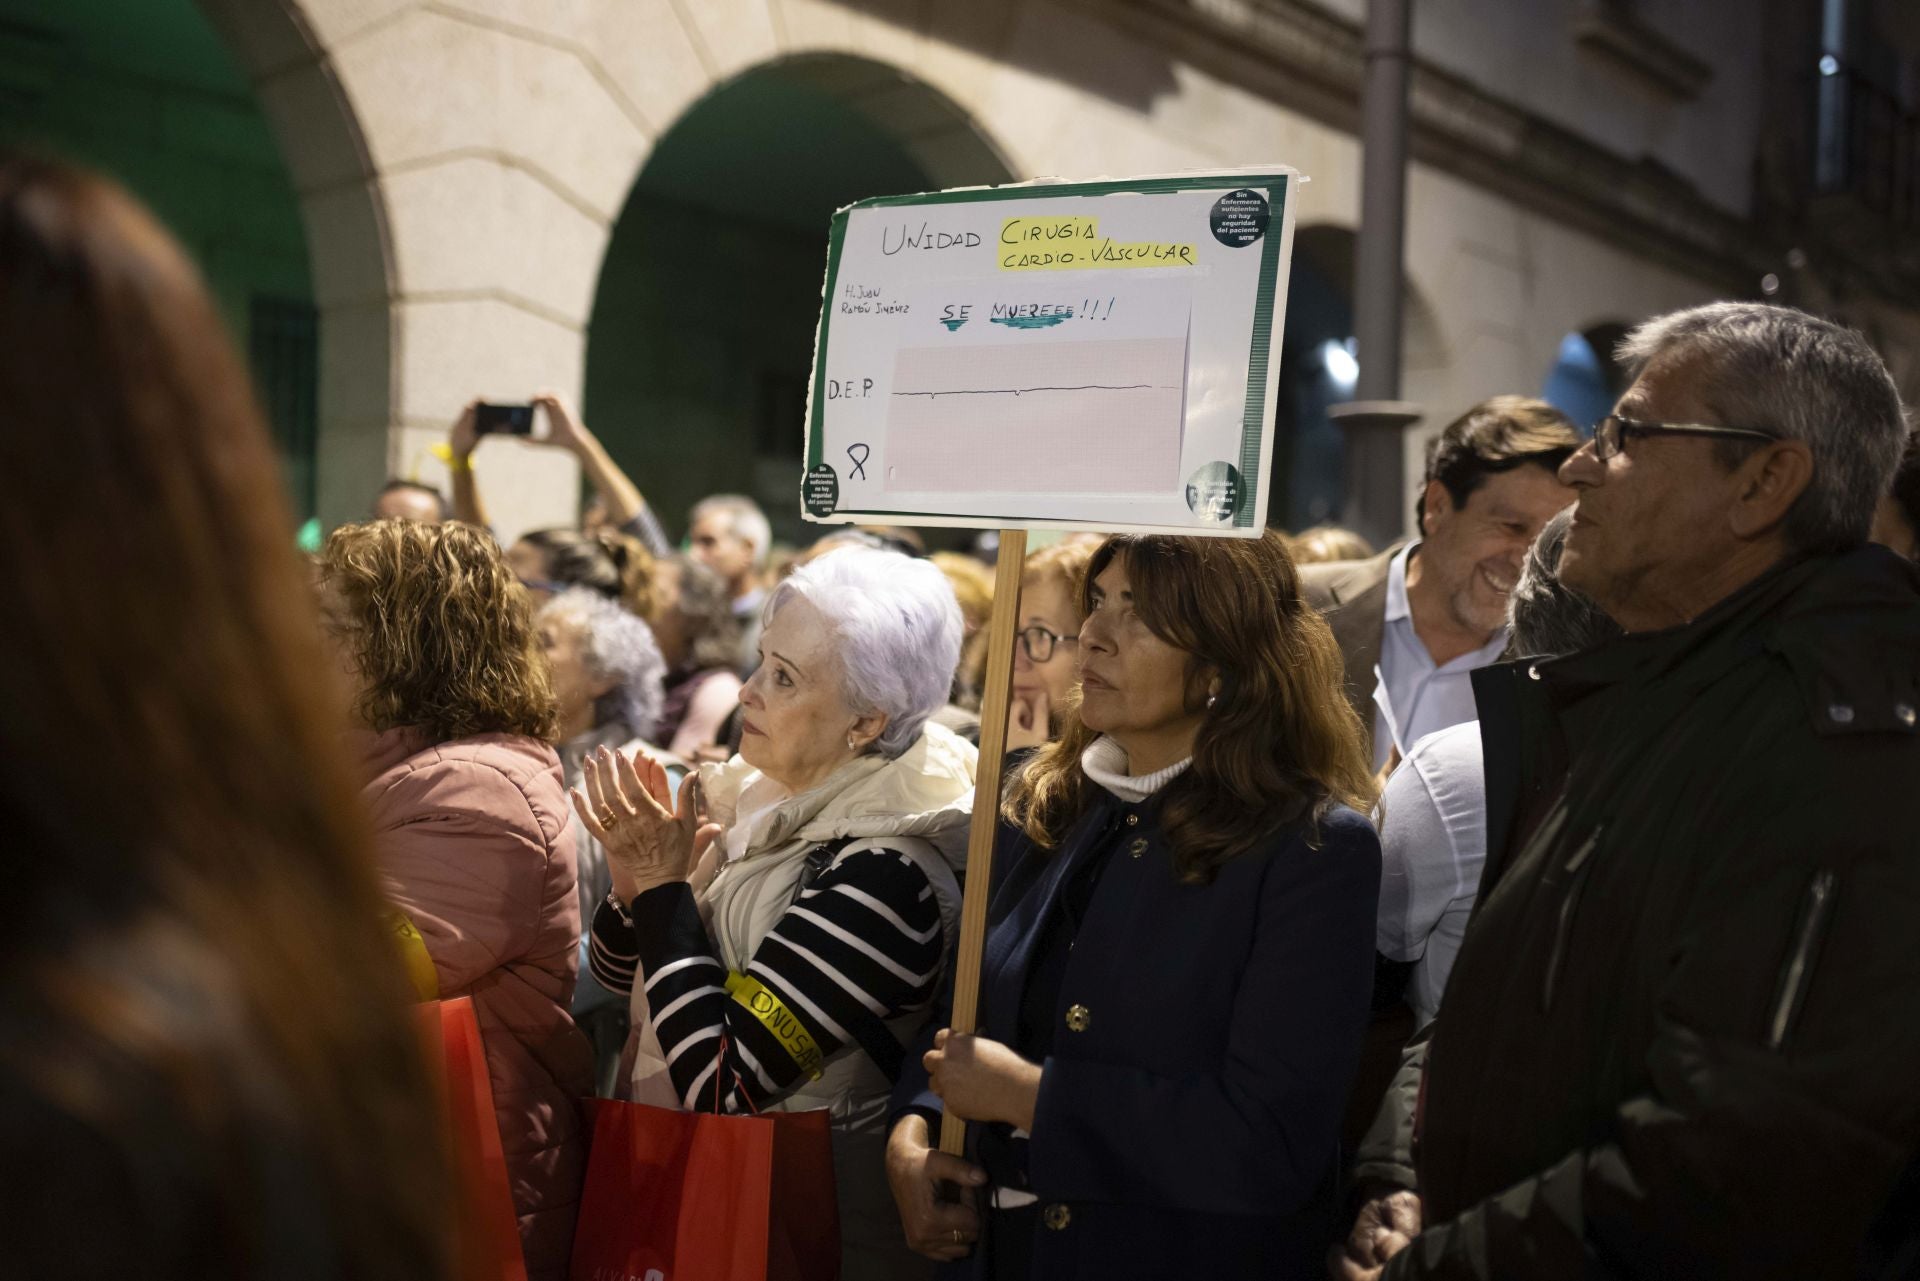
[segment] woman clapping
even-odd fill
[[[675,804],[659,762],[602,751],[589,765],[575,808],[608,853],[614,891],[593,922],[592,969],[603,985],[632,992],[631,1098],[663,1106],[710,1110],[831,1109],[844,1264],[847,1281],[926,1275],[929,1265],[908,1251],[884,1181],[885,1123],[891,1082],[935,995],[959,904],[954,865],[963,856],[976,757],[972,746],[926,719],[945,702],[960,647],[961,619],[952,592],[936,567],[893,553],[847,547],[822,556],[781,583],[767,600],[758,667],[743,689],[744,732],[740,757],[702,771],[705,813],[690,782]]]

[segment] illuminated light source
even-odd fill
[[[1838,60],[1832,54],[1822,56],[1818,64],[1821,75],[1829,77],[1839,74],[1840,66]]]
[[[1353,339],[1329,340],[1323,343],[1320,350],[1323,366],[1330,380],[1339,387],[1350,393],[1357,381],[1358,363],[1351,346]]]

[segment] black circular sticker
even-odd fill
[[[808,513],[816,517],[826,517],[838,509],[838,481],[836,471],[829,465],[822,463],[809,470],[803,479],[803,503]]]
[[[1270,214],[1267,200],[1257,191],[1243,189],[1227,194],[1215,202],[1210,217],[1212,234],[1222,244],[1232,248],[1244,247],[1260,240],[1269,226]]]
[[[1226,462],[1213,462],[1200,467],[1186,482],[1185,495],[1188,506],[1200,521],[1223,525],[1232,519],[1241,497],[1240,476],[1236,468]]]

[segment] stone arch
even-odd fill
[[[803,538],[796,504],[805,402],[831,213],[837,206],[868,196],[1008,181],[1013,175],[999,149],[953,99],[897,66],[865,56],[812,50],[757,63],[721,81],[684,110],[654,142],[607,240],[588,331],[584,400],[596,431],[634,470],[670,524],[677,524],[691,501],[716,490],[747,490],[767,508],[780,534]]]
[[[367,502],[389,471],[389,429],[393,416],[392,388],[396,341],[390,307],[394,272],[385,202],[358,116],[339,82],[332,59],[300,0],[193,0],[239,62],[270,125],[295,186],[305,227],[319,332],[317,498],[320,517],[328,525],[363,516]]]

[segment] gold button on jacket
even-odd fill
[[[1084,1005],[1074,1004],[1068,1010],[1065,1017],[1065,1022],[1070,1031],[1083,1032],[1088,1028],[1090,1021],[1090,1011]]]
[[[1046,1206],[1043,1215],[1043,1221],[1048,1228],[1054,1230],[1062,1230],[1069,1226],[1071,1219],[1071,1213],[1069,1207],[1063,1204],[1056,1203]]]
[[[1137,838],[1129,845],[1129,852],[1132,857],[1139,858],[1146,852],[1149,843],[1146,838]]]

